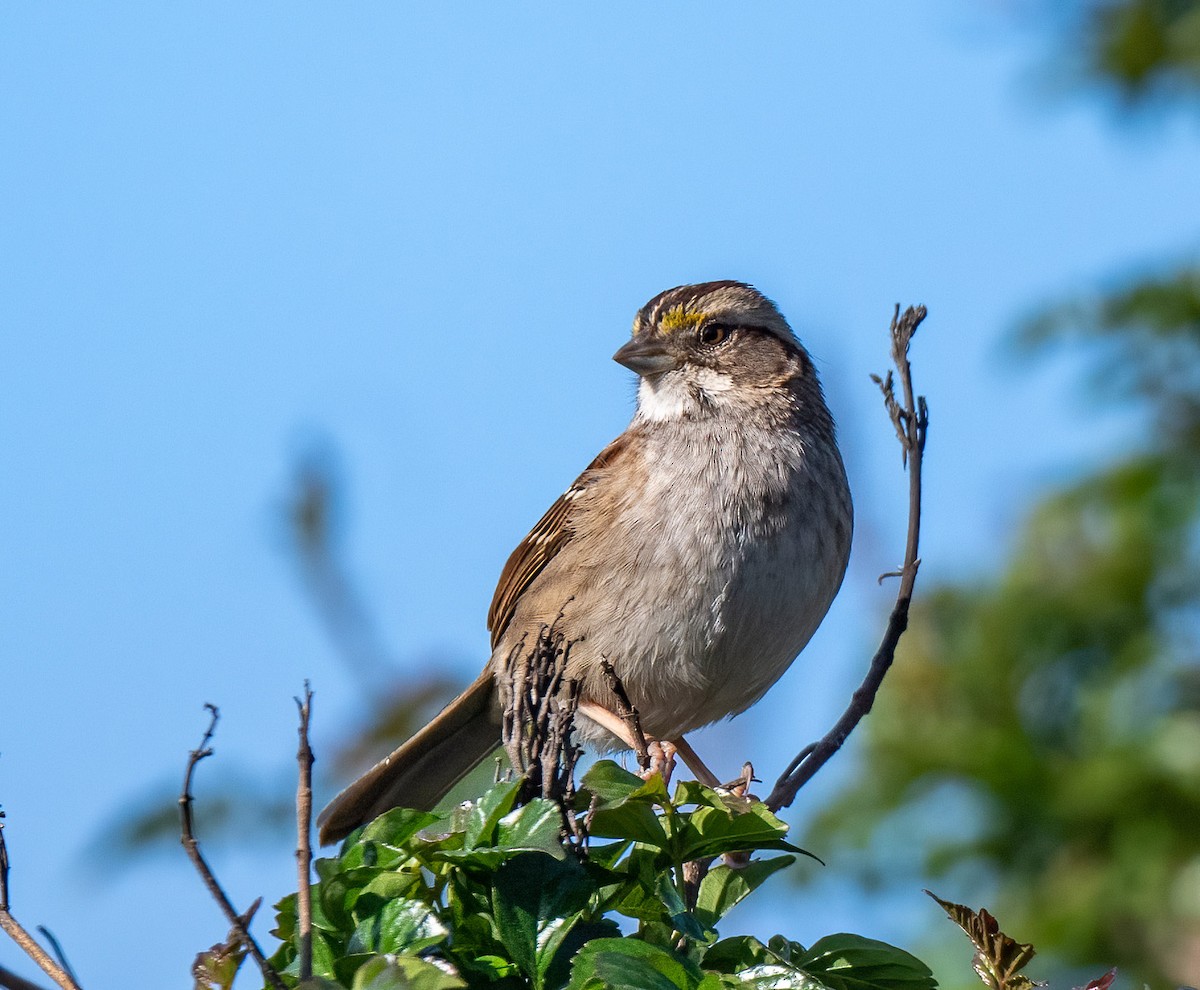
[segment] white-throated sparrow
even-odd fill
[[[423,729],[339,795],[321,814],[321,841],[330,843],[394,806],[429,808],[500,743],[500,716],[493,676],[518,644],[552,623],[572,643],[568,673],[581,683],[576,736],[600,749],[620,748],[622,726],[599,662],[611,660],[649,738],[680,744],[684,733],[749,708],[779,678],[814,633],[841,584],[853,533],[851,499],[831,420],[812,361],[772,302],[747,284],[720,281],[672,288],[651,300],[635,316],[632,338],[613,357],[640,376],[637,410],[628,429],[600,453],[512,553],[501,575],[488,617],[493,654],[478,679]]]

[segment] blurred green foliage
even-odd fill
[[[810,828],[804,841],[835,861],[851,859],[860,878],[879,885],[935,877],[957,898],[986,902],[1014,933],[1063,965],[1118,966],[1124,975],[1157,986],[1200,982],[1200,265],[1185,262],[1174,269],[1131,277],[1112,289],[1048,309],[1017,332],[1014,346],[1031,361],[1052,350],[1074,356],[1086,369],[1091,411],[1122,407],[1137,425],[1101,469],[1047,495],[1026,515],[1000,574],[919,592],[907,638],[860,741],[862,768]],[[1084,3],[1080,43],[1097,76],[1133,97],[1169,91],[1175,96],[1200,97],[1200,3],[1172,0]],[[1010,429],[1037,428],[1013,416]],[[902,860],[918,876],[900,878]]]
[[[1200,90],[1200,5],[1191,0],[1089,0],[1076,6],[1079,18],[1074,23],[1075,41],[1086,60],[1087,73],[1091,79],[1114,86],[1129,101],[1155,96],[1188,96]]]

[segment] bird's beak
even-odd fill
[[[642,377],[647,377],[663,373],[679,367],[679,360],[664,347],[661,341],[648,336],[643,336],[632,339],[624,345],[613,355],[613,359]]]

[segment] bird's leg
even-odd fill
[[[704,763],[685,739],[681,736],[673,740],[649,741],[648,748],[651,759],[649,773],[662,772],[665,782],[669,782],[676,755],[680,758],[700,783],[713,788],[721,786],[721,782]],[[583,701],[578,706],[579,712],[613,734],[632,750],[637,751],[638,745],[626,720],[595,702]]]
[[[636,753],[644,742],[650,762],[646,770],[639,770],[639,775],[645,779],[656,773],[661,774],[665,783],[669,783],[675,760],[676,746],[671,741],[637,740],[627,720],[621,716],[594,702],[582,701],[577,711],[610,732]]]

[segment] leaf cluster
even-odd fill
[[[804,852],[786,841],[787,826],[756,801],[723,795],[693,782],[681,784],[670,797],[659,776],[646,782],[606,760],[593,767],[580,782],[579,810],[589,812],[590,844],[583,857],[563,849],[559,807],[541,798],[516,807],[520,782],[501,783],[447,817],[405,809],[392,810],[348,838],[337,857],[317,860],[313,892],[313,976],[304,986],[358,990],[449,990],[466,987],[592,990],[606,986],[651,990],[719,990],[723,987],[800,987],[817,990],[934,990],[931,971],[904,951],[857,935],[833,935],[807,948],[780,936],[765,943],[748,936],[721,938],[716,927],[729,910]],[[298,920],[295,894],[277,904],[278,948],[271,961],[290,985],[300,985]],[[718,864],[698,881],[683,866],[727,854],[774,853],[738,868]]]

